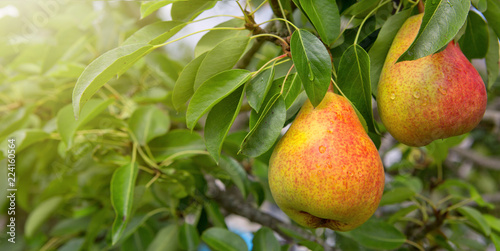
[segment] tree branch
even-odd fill
[[[246,218],[253,222],[269,227],[286,239],[291,239],[282,229],[283,228],[289,229],[298,234],[303,238],[310,241],[313,241],[323,246],[327,250],[333,250],[321,239],[301,228],[284,222],[272,216],[257,209],[251,204],[244,200],[238,189],[233,190],[223,191],[216,186],[214,178],[210,176],[206,176],[207,184],[208,188],[207,195],[214,200],[221,206],[229,212]]]
[[[496,158],[489,158],[469,149],[455,147],[450,149],[450,151],[459,155],[469,160],[482,167],[489,169],[496,170],[500,170],[500,159]]]
[[[258,38],[252,46],[238,62],[235,67],[236,68],[240,69],[244,69],[248,66],[251,61],[253,57],[258,51],[264,43],[264,40],[259,39]]]
[[[426,235],[434,231],[439,229],[443,224],[447,216],[447,213],[441,214],[441,210],[433,210],[433,211],[435,218],[433,221],[427,222],[424,226],[419,228],[413,224],[409,224],[406,229],[408,231],[405,231],[407,236],[409,240],[413,242],[418,243],[423,239],[427,236]]]

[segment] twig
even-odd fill
[[[316,242],[321,245],[327,250],[333,250],[321,239],[301,228],[284,222],[270,215],[259,210],[243,199],[239,191],[235,190],[231,190],[223,191],[218,188],[213,177],[207,175],[206,177],[208,188],[207,195],[214,200],[221,206],[229,212],[238,215],[242,216],[254,222],[270,228],[282,236],[286,239],[290,239],[286,233],[281,230],[281,228],[289,229],[298,234],[302,237],[307,240]]]
[[[255,43],[252,46],[238,62],[235,67],[236,68],[241,69],[245,69],[250,63],[253,57],[259,50],[264,43],[264,40],[260,39],[256,39]]]
[[[450,151],[459,155],[467,159],[484,168],[495,170],[500,170],[500,159],[498,158],[489,158],[469,149],[455,147],[450,149]]]
[[[427,223],[424,227],[419,230],[421,231],[416,231],[408,237],[409,240],[414,242],[417,243],[424,238],[429,233],[440,228],[443,224],[448,214],[446,211],[443,215],[439,210],[433,210],[434,216],[435,216],[435,220]]]

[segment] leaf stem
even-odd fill
[[[264,4],[268,2],[268,0],[263,0],[265,1],[261,1],[263,2],[254,10],[249,13],[249,15],[254,15],[256,11],[258,11]]]
[[[439,162],[437,164],[437,176],[438,182],[441,182],[443,179],[443,171],[442,164],[443,163]]]
[[[342,91],[337,84],[333,79],[332,77],[331,80],[331,81],[335,86],[338,90],[342,96],[346,97],[346,96]]]
[[[415,194],[416,197],[421,199],[428,203],[434,210],[437,210],[436,205],[428,198],[418,193]]]
[[[420,245],[410,240],[406,239],[405,241],[406,243],[411,245],[412,246],[413,246],[419,250],[421,251],[425,251],[425,249]]]
[[[422,218],[423,222],[427,222],[429,217],[427,213],[425,204],[421,204],[419,201],[414,198],[410,199],[417,205],[419,210],[420,210],[422,214]]]
[[[258,70],[253,73],[252,74],[252,78],[256,76],[256,75],[262,71],[263,71],[264,68],[270,64],[270,63],[275,62],[280,59],[284,58],[287,56],[284,54],[282,55],[281,55],[272,59],[267,62]],[[274,68],[274,63],[273,66]]]
[[[184,155],[191,154],[201,154],[208,155],[210,154],[206,151],[202,150],[185,150],[187,151],[178,152],[171,155],[163,161],[161,163],[159,166],[168,166],[173,163],[173,160],[177,157]]]
[[[144,144],[144,149],[146,153],[150,159],[155,160],[155,159],[151,151],[151,150],[147,144],[145,146]]]
[[[329,46],[331,46],[340,38],[347,28],[354,18],[356,16],[351,16],[350,20],[347,23],[344,28],[339,34],[337,37]]]
[[[362,23],[361,23],[356,35],[354,42],[355,45],[357,45],[357,42],[361,31],[364,24],[371,15],[381,7],[388,3],[392,1],[393,0],[386,0],[380,4],[375,8],[363,19]]]
[[[282,6],[281,1],[278,1],[278,6],[279,4],[281,14],[283,17],[283,19],[289,21],[286,18],[286,16]],[[292,34],[289,24],[288,23],[290,22],[286,22],[287,29],[290,35]],[[297,27],[293,26],[297,29],[298,31]]]
[[[274,21],[284,21],[287,25],[289,24],[297,30],[298,30],[300,29],[291,22],[286,19],[282,18],[272,18],[274,19],[270,19],[261,23],[255,25],[259,26],[266,23]],[[289,29],[289,33],[291,36],[291,33]]]
[[[282,95],[284,90],[284,88],[286,81],[289,76],[291,72],[294,67],[294,65],[292,65],[285,76],[285,77],[282,84],[280,92],[280,95]]]
[[[135,163],[136,162],[137,148],[138,143],[136,142],[134,142],[133,145],[132,154],[132,158],[131,163]]]
[[[155,181],[159,179],[162,173],[158,170],[155,170],[155,174],[156,173],[154,177],[144,186],[147,188],[149,188]]]
[[[444,198],[438,201],[436,204],[438,206],[451,199],[455,197],[453,195],[449,195]]]
[[[259,34],[251,36],[251,40],[252,39],[259,37],[267,37],[265,36],[273,37],[281,41],[284,45],[288,45],[288,44],[284,39],[279,36],[273,34],[265,33],[263,34]]]
[[[143,158],[146,163],[147,163],[152,167],[157,169],[160,167],[155,163],[157,162],[155,162],[151,159],[147,155],[142,149],[141,147],[137,147],[139,155]]]
[[[473,201],[472,199],[468,198],[455,204],[449,207],[445,210],[444,209],[441,213],[442,215],[446,213],[447,212],[451,212],[451,211],[461,207]]]
[[[150,174],[155,174],[155,171],[150,168],[143,166],[139,165],[138,168],[144,171],[145,171]]]
[[[399,221],[405,221],[412,222],[420,226],[424,226],[425,224],[421,221],[417,219],[409,217],[402,217],[397,220]]]
[[[186,35],[170,41],[168,41],[164,43],[156,45],[153,48],[155,49],[178,41],[193,35],[203,32],[215,30],[244,30],[247,28],[243,27],[236,28],[232,27],[213,27],[215,28],[210,28],[197,31]]]

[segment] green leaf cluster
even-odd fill
[[[287,250],[302,246],[312,250],[331,248],[343,250],[405,250],[410,248],[464,250],[500,249],[500,218],[496,196],[500,190],[498,166],[498,123],[489,118],[470,134],[435,142],[424,148],[405,147],[383,137],[386,131],[373,112],[378,79],[393,39],[405,20],[418,12],[415,1],[403,0],[394,5],[394,1],[296,0],[231,2],[158,0],[141,2],[37,1],[32,4],[0,2],[0,9],[15,7],[19,15],[0,17],[0,110],[0,162],[9,163],[9,140],[14,140],[16,153],[15,168],[8,166],[0,171],[3,181],[9,181],[15,171],[16,201],[16,247],[20,250],[198,250],[203,244],[214,250]],[[372,140],[379,147],[385,163],[387,181],[379,209],[372,218],[358,229],[343,233],[321,229],[314,231],[273,218],[268,222],[258,221],[266,209],[272,208],[276,211],[267,180],[267,164],[275,145],[308,98],[317,107],[328,90],[347,97]],[[478,68],[488,86],[492,108],[498,98],[500,3],[496,0],[448,1],[427,0],[425,6],[424,21],[416,39],[400,60],[413,60],[435,53],[454,39],[469,59],[484,60],[484,70]],[[237,214],[262,224],[252,230],[250,242],[236,230],[231,214]],[[0,206],[7,213],[10,205],[7,182],[0,182]],[[227,15],[224,22],[212,23],[211,10]],[[232,211],[227,199],[246,205],[248,210]],[[185,39],[204,33],[192,48],[185,47]],[[10,242],[1,242],[0,250],[14,250]],[[262,21],[260,13],[273,12],[273,17]],[[211,24],[208,30],[194,28],[197,24]],[[398,161],[387,161],[395,154]],[[214,185],[222,195],[214,193]],[[237,11],[227,11],[230,5]]]

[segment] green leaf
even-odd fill
[[[246,36],[240,36],[238,37],[230,38],[218,43],[216,47],[209,51],[205,58],[200,65],[196,76],[195,81],[193,88],[195,91],[207,80],[213,76],[219,73],[233,68],[233,67],[238,61],[243,54],[250,40],[250,38]]]
[[[381,250],[391,250],[399,248],[406,240],[405,235],[393,226],[385,222],[380,220],[370,219],[359,227],[349,232],[342,233],[346,235],[355,240],[365,247],[370,248]]]
[[[132,218],[126,228],[124,232],[121,240],[123,241],[125,239],[131,236],[138,231],[139,228],[144,225],[144,224],[148,219],[157,214],[162,213],[166,214],[169,210],[165,208],[158,208],[158,209],[151,211],[144,215],[139,215]]]
[[[107,224],[108,216],[109,212],[107,211],[101,210],[93,214],[91,219],[86,230],[85,241],[84,246],[84,250],[90,250],[90,248],[95,242],[96,237],[98,236],[101,229],[104,224]]]
[[[500,1],[494,0],[487,0],[487,10],[483,12],[483,14],[488,22],[490,28],[494,30],[498,38],[500,38],[500,15],[497,13],[500,13]]]
[[[398,187],[384,193],[382,197],[380,202],[379,207],[381,206],[393,204],[402,202],[407,200],[413,197],[416,193],[412,189],[405,187]]]
[[[345,235],[339,234],[335,234],[335,246],[339,248],[341,250],[358,251],[362,251],[369,250],[358,244],[360,243],[356,241],[349,237]]]
[[[178,236],[179,234],[177,226],[174,224],[169,224],[158,231],[152,243],[148,246],[147,251],[177,251],[178,249]]]
[[[192,225],[187,223],[185,223],[180,227],[179,236],[179,243],[182,249],[186,250],[191,251],[197,250],[197,248],[200,242],[199,234],[195,226]]]
[[[347,15],[346,16],[350,15],[360,17],[360,18],[365,16],[371,11],[375,8],[376,8],[380,1],[378,0],[365,0],[363,1],[359,1],[356,3],[352,5],[343,12],[343,15]]]
[[[28,120],[34,109],[34,107],[27,107],[23,106],[5,116],[4,115],[1,121],[0,119],[0,138],[2,138],[12,133],[17,130]]]
[[[487,10],[487,0],[473,0],[471,1],[473,5],[478,11],[483,12]]]
[[[301,0],[300,5],[307,15],[309,19],[314,26],[318,32],[323,42],[328,45],[331,45],[338,36],[340,32],[340,17],[338,8],[335,0]]]
[[[184,67],[177,80],[172,93],[172,101],[175,109],[177,110],[191,98],[194,93],[194,88],[193,88],[196,77],[196,75],[201,64],[206,57],[207,53],[203,53],[194,59]]]
[[[414,41],[410,46],[400,57],[398,61],[414,60],[433,54],[448,44],[454,37],[465,23],[470,6],[470,0],[434,0],[434,1],[425,1],[425,9],[420,29]]]
[[[393,213],[387,222],[392,225],[401,218],[405,216],[411,212],[419,208],[417,205],[412,205],[401,209],[395,213]]]
[[[138,172],[138,165],[135,163],[130,163],[115,170],[112,177],[110,185],[111,198],[111,202],[116,214],[112,229],[112,243],[113,245],[117,243],[131,218],[135,184]]]
[[[81,250],[82,246],[83,247],[85,239],[83,238],[73,238],[75,239],[71,239],[57,249],[59,251],[68,251]]]
[[[250,179],[250,192],[253,196],[254,200],[258,207],[260,207],[264,201],[265,201],[266,197],[265,191],[263,185],[258,181],[251,181]],[[256,160],[254,163],[257,162]]]
[[[232,158],[224,155],[222,155],[220,161],[220,167],[227,172],[231,179],[241,192],[244,197],[246,198],[248,194],[249,187],[247,175],[244,169],[239,162]]]
[[[141,11],[141,19],[145,18],[146,17],[162,7],[166,6],[167,5],[176,1],[177,0],[156,0],[158,1],[153,1],[141,2],[140,13]]]
[[[500,54],[499,43],[498,39],[494,34],[494,33],[493,29],[489,28],[489,46],[488,51],[485,58],[487,71],[488,83],[487,82],[488,89],[492,89],[491,88],[496,81],[499,75],[499,67],[500,63],[499,52]]]
[[[254,110],[259,111],[261,106],[262,105],[267,94],[273,82],[275,74],[275,69],[273,64],[273,67],[257,74],[249,83],[246,92],[248,103]]]
[[[492,242],[493,242],[496,249],[496,250],[500,250],[500,236],[494,233],[492,233],[490,237],[491,237]]]
[[[186,116],[186,123],[188,128],[193,129],[198,120],[211,108],[247,81],[251,75],[249,71],[240,69],[232,69],[220,73],[205,81],[195,92],[188,106]],[[207,55],[206,61],[209,55]]]
[[[328,52],[323,44],[318,38],[308,31],[299,29],[295,31],[292,35],[290,44],[292,59],[298,74],[301,80],[307,95],[314,107],[320,104],[330,84],[332,63]]]
[[[233,251],[237,251],[248,250],[248,247],[244,240],[238,235],[223,228],[214,227],[210,228],[203,232],[202,236],[202,240],[211,248],[215,250]]]
[[[27,239],[33,237],[35,233],[50,216],[59,208],[63,201],[63,198],[60,196],[56,196],[41,202],[28,216],[24,228],[24,233]]]
[[[296,231],[286,227],[282,225],[278,225],[278,228],[284,233],[289,236],[294,238],[295,239],[302,241],[307,241],[304,236],[300,233]]]
[[[486,236],[490,236],[491,232],[491,229],[488,223],[483,216],[479,211],[473,208],[466,206],[464,206],[457,209],[457,211],[463,215],[471,222],[479,228]]]
[[[205,143],[208,151],[217,163],[219,160],[220,154],[224,140],[230,129],[240,110],[244,95],[243,94],[244,85],[240,87],[240,88],[232,93],[217,104],[211,109],[207,117],[204,130]]]
[[[283,94],[285,101],[287,111],[292,105],[302,91],[301,86],[301,81],[298,75],[297,74],[293,74],[288,77],[285,83],[285,85]]]
[[[451,244],[450,246],[450,241],[443,235],[437,234],[435,234],[431,236],[430,235],[429,240],[434,242],[443,249],[445,249],[449,251],[455,251]]]
[[[130,45],[122,46],[109,51],[100,56],[87,66],[83,73],[78,79],[73,91],[72,98],[74,114],[77,120],[79,116],[83,106],[107,81],[120,72],[123,72],[131,66],[139,59],[151,52],[154,47],[148,44],[132,44]]]
[[[217,44],[221,42],[221,40],[225,40],[229,38],[248,35],[250,31],[245,29],[246,30],[230,30],[224,29],[222,30],[212,30],[203,35],[196,45],[194,52],[196,57],[214,48]],[[244,27],[245,20],[235,18],[219,24],[214,28],[229,27],[236,28],[240,28]]]
[[[169,130],[170,126],[170,119],[168,115],[163,111],[153,105],[146,106],[141,106],[134,111],[131,116],[128,122],[129,127],[132,132],[135,136],[139,143],[139,144],[143,146],[154,138],[160,136],[164,134]]]
[[[314,251],[324,251],[324,249],[321,245],[316,242],[312,241],[302,241],[298,243],[300,245],[308,248],[309,250]]]
[[[273,232],[270,228],[266,227],[261,227],[254,235],[252,242],[253,245],[252,250],[255,251],[271,251],[278,250],[280,249],[280,245]]]
[[[467,134],[462,135],[456,136],[434,141],[427,145],[426,148],[431,156],[433,157],[436,162],[440,163],[444,162],[448,155],[449,151],[449,149],[460,144],[467,136]]]
[[[368,54],[358,45],[352,45],[345,51],[340,60],[338,71],[338,86],[346,97],[361,114],[368,126],[368,131],[377,134],[372,110],[370,76],[370,60]]]
[[[213,201],[210,201],[205,203],[204,207],[207,214],[212,221],[212,224],[217,227],[223,228],[227,228],[225,221],[225,218],[220,211],[218,204]]]
[[[495,216],[488,214],[483,214],[483,216],[486,221],[490,227],[492,229],[500,233],[500,219],[495,217]]]
[[[182,22],[176,21],[161,21],[146,26],[137,31],[125,40],[121,46],[129,45],[134,44],[145,44],[158,45],[163,43],[173,36],[187,24]]]
[[[391,182],[391,184],[394,188],[403,186],[408,188],[412,190],[416,193],[421,193],[423,188],[423,185],[421,179],[415,176],[405,175],[406,176],[398,175],[396,177],[395,175],[393,182]]]
[[[110,104],[114,102],[114,99],[103,100],[93,99],[88,101],[81,111],[80,118],[76,121],[70,104],[58,111],[57,118],[57,123],[58,131],[62,139],[66,146],[66,149],[70,149],[72,146],[74,136],[77,130],[84,125],[94,118],[106,109]]]
[[[50,234],[51,236],[55,236],[74,235],[85,231],[89,222],[89,217],[81,217],[79,218],[68,218],[60,221],[50,230]]]
[[[476,202],[479,206],[483,207],[487,207],[492,209],[494,206],[490,203],[485,202],[475,187],[468,183],[464,181],[456,179],[446,179],[445,182],[438,186],[437,189],[448,189],[452,187],[458,187],[462,188],[467,189],[470,195],[470,198]]]
[[[389,17],[382,27],[380,31],[376,40],[370,49],[368,53],[370,60],[370,70],[371,88],[372,94],[376,96],[378,84],[381,72],[384,65],[387,54],[389,50],[396,35],[400,28],[410,15],[412,10],[408,9],[400,12],[395,15]]]
[[[191,0],[189,1],[180,1],[173,3],[171,11],[171,15],[173,20],[191,21],[194,19],[204,11],[210,9],[215,6],[217,1],[197,0]]]
[[[19,129],[7,137],[10,138],[14,138],[16,141],[16,151],[19,152],[31,145],[49,138],[50,135],[46,132],[40,129]],[[0,146],[0,150],[3,152],[6,157],[7,155],[7,144],[4,144]]]
[[[489,39],[488,34],[488,28],[486,23],[481,16],[474,11],[469,11],[469,14],[467,20],[466,28],[465,32],[459,41],[460,47],[465,56],[470,59],[475,58],[485,58],[488,48]]]
[[[250,131],[244,139],[240,148],[242,153],[251,157],[256,157],[261,155],[268,151],[272,147],[279,136],[286,120],[286,106],[282,95],[278,93],[268,102],[255,125]]]
[[[205,144],[202,138],[199,134],[190,132],[189,130],[183,129],[177,129],[171,131],[164,135],[154,139],[148,144],[154,156],[157,161],[162,161],[167,158],[171,156],[180,152],[191,151],[199,151],[205,149]]]

